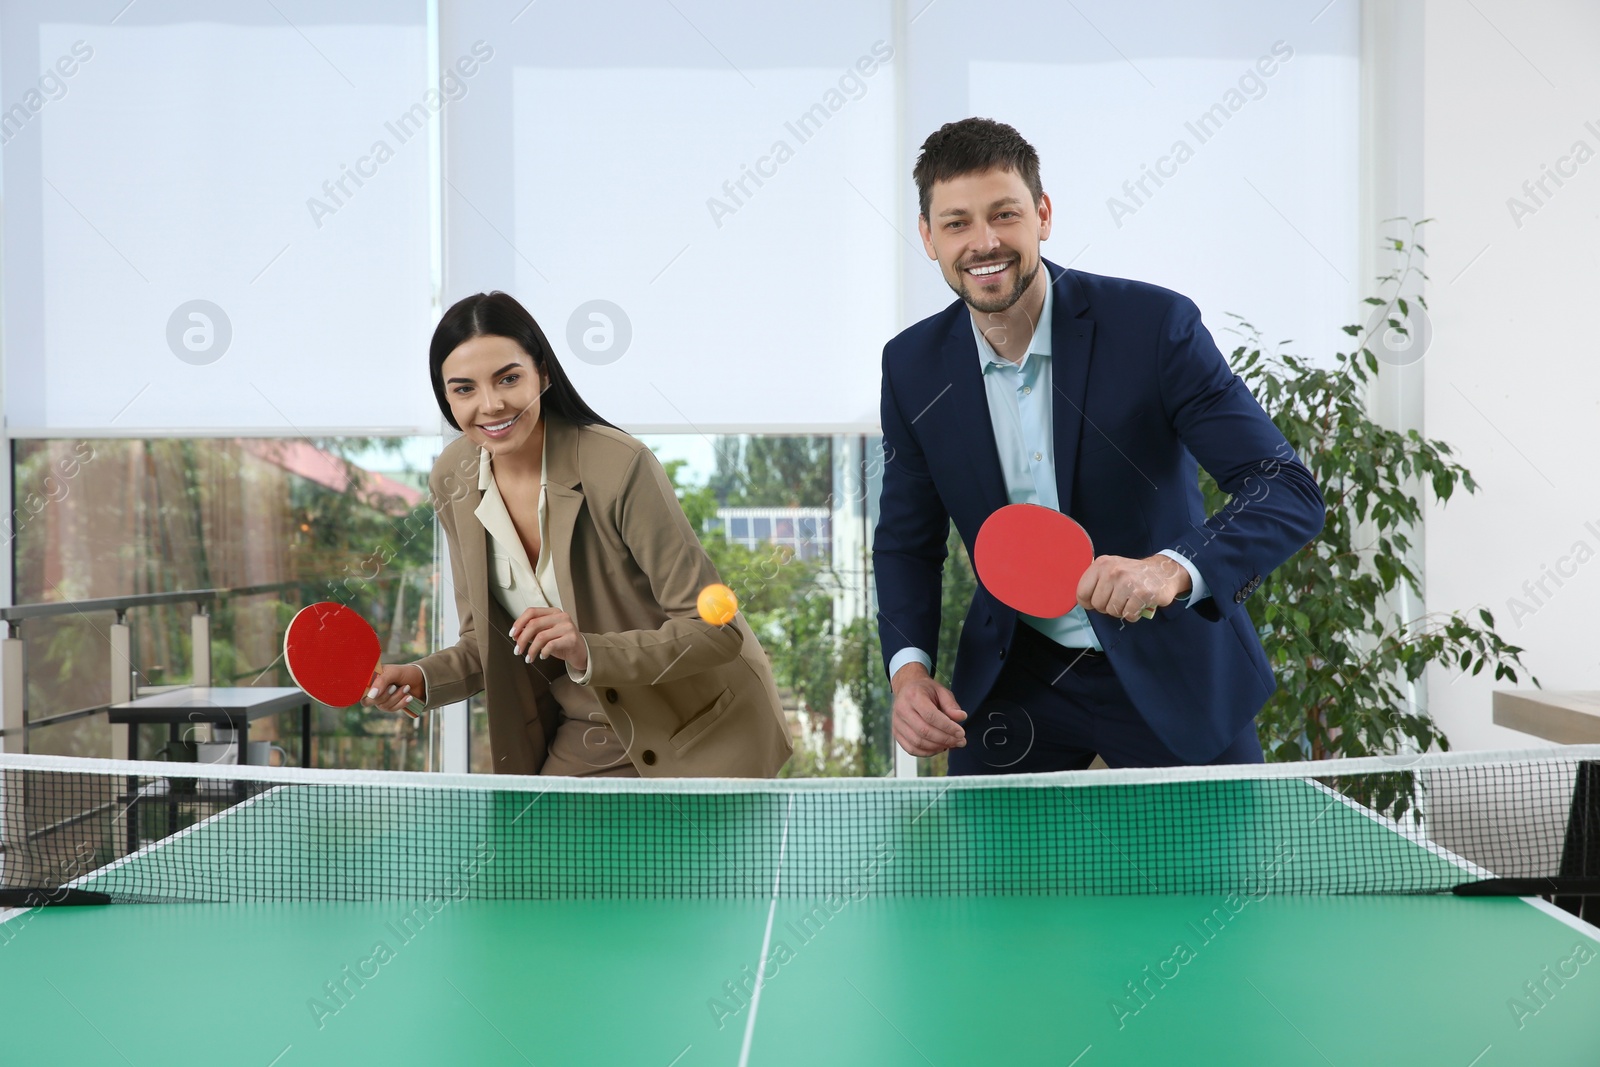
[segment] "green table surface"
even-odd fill
[[[274,790],[89,877],[87,886],[181,895],[202,881],[222,887],[231,903],[124,904],[25,911],[0,924],[0,1064],[297,1066],[318,1064],[757,1065],[1297,1065],[1503,1067],[1600,1065],[1600,941],[1523,899],[1305,893],[1345,855],[1363,871],[1407,870],[1430,885],[1455,883],[1460,867],[1316,785],[1289,781],[1140,788],[878,795],[848,800],[816,794],[705,797],[645,794],[618,798],[489,792]],[[459,900],[393,892],[420,872],[451,871],[488,844],[494,849]],[[265,899],[300,878],[312,886],[377,886],[379,900],[294,902]],[[645,873],[683,896],[582,896],[584,886],[625,883]],[[1253,897],[1173,891],[1222,879],[1238,868],[1252,872]],[[919,891],[995,884],[1074,889],[1031,895]],[[811,894],[843,871],[858,873],[853,896]],[[493,899],[532,876],[552,899]],[[1080,892],[1101,884],[1130,887],[1134,896]],[[859,861],[887,857],[869,877]]]
[[[544,1064],[738,1065],[749,1032],[748,1064],[1045,1064],[1088,1067],[1117,1064],[1591,1066],[1600,1061],[1600,943],[1521,900],[1430,897],[1223,897],[871,897],[859,899],[699,900],[435,901],[436,912],[402,902],[137,905],[34,910],[0,926],[0,1063],[93,1065]],[[738,983],[758,969],[770,908],[773,926],[755,1023]]]

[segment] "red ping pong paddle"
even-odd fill
[[[294,682],[317,702],[334,707],[348,707],[361,702],[382,659],[380,642],[371,625],[353,609],[334,602],[318,602],[302,608],[291,621],[285,633],[285,660]],[[415,719],[420,712],[407,707],[405,712]],[[411,703],[421,710],[421,703],[414,698]]]
[[[1077,605],[1077,587],[1095,556],[1090,537],[1079,523],[1059,511],[1036,504],[1010,504],[992,513],[981,527],[975,541],[974,564],[983,586],[1001,602],[1024,614],[1044,619],[1064,616]],[[1143,618],[1153,618],[1154,608],[1144,609]]]

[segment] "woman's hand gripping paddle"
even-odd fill
[[[381,662],[381,644],[371,625],[358,613],[343,605],[332,602],[320,602],[306,606],[293,617],[285,633],[285,661],[295,683],[316,701],[334,707],[348,707],[361,703]],[[414,719],[425,708],[414,697],[405,711]]]

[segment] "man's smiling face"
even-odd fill
[[[919,218],[919,227],[928,256],[937,260],[947,283],[972,308],[981,312],[1004,312],[1019,300],[1035,278],[1041,264],[1040,243],[1050,236],[1051,206],[1047,195],[1036,205],[1023,179],[1011,170],[991,169],[936,183],[932,188],[927,217]]]

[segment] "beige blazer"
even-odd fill
[[[604,426],[580,426],[546,415],[548,539],[541,551],[551,553],[561,602],[587,640],[591,666],[588,682],[641,776],[773,776],[791,754],[791,744],[767,658],[743,616],[721,629],[698,618],[699,590],[720,579],[684,515],[662,467],[647,447],[626,433]],[[494,768],[501,773],[538,774],[560,715],[548,681],[566,670],[561,660],[536,661],[531,667],[512,652],[511,619],[489,590],[487,532],[477,518],[479,450],[464,436],[446,447],[429,477],[434,504],[447,540],[460,626],[459,643],[418,661],[430,683],[425,702],[432,708],[485,692]]]

